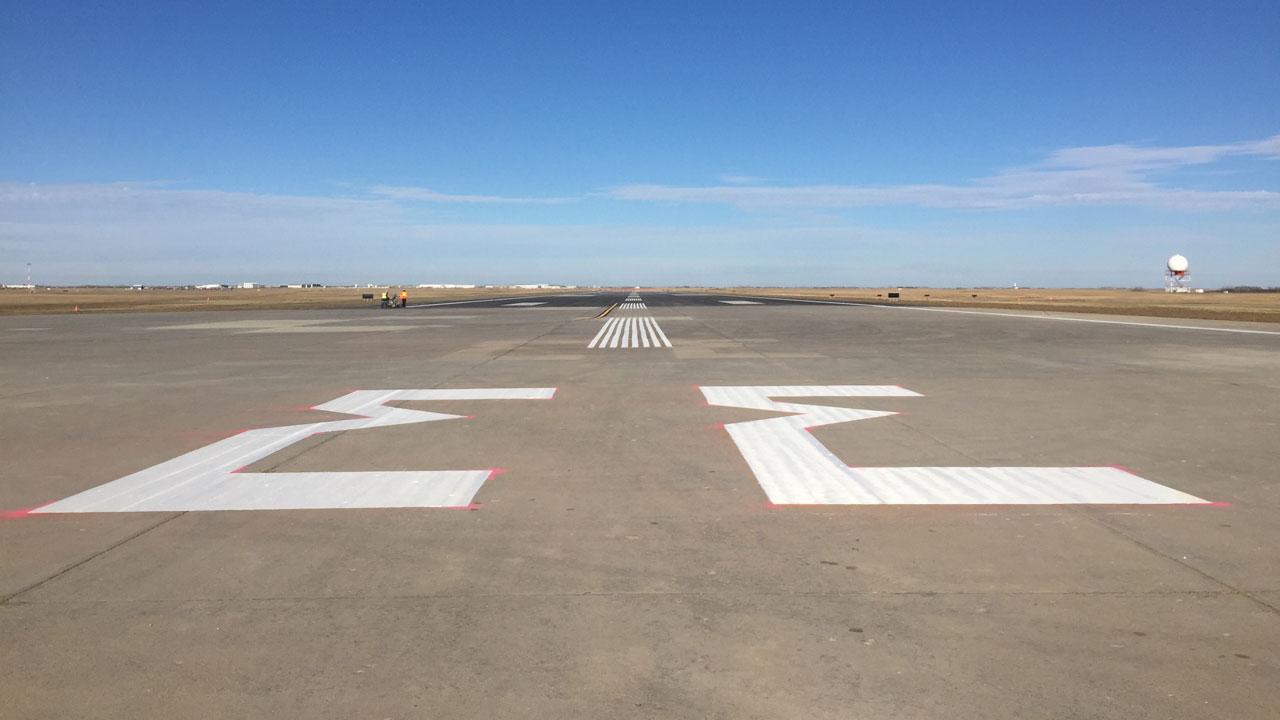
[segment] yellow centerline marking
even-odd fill
[[[618,303],[614,303],[606,308],[599,314],[594,318],[597,319],[603,318],[608,315],[620,305]]]

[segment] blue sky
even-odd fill
[[[1198,285],[1280,284],[1280,4],[1248,3],[956,3],[498,3],[99,3],[8,0],[0,11],[0,282],[18,282],[30,261],[40,282],[562,282],[583,284],[1156,285],[1166,255],[1184,253]]]

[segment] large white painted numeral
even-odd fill
[[[238,473],[240,469],[314,434],[456,419],[462,416],[391,407],[386,404],[394,401],[551,399],[555,388],[495,388],[491,389],[411,389],[354,391],[314,409],[356,415],[361,418],[250,430],[141,471],[34,510],[40,513],[403,507],[455,507],[468,505],[493,470],[434,471]]]
[[[906,467],[850,468],[805,430],[811,427],[889,416],[897,413],[774,401],[773,397],[920,397],[917,393],[898,386],[843,385],[839,386],[781,386],[701,387],[710,405],[793,413],[789,416],[728,424],[726,428],[772,503],[780,505],[813,504],[1134,504],[1140,503],[1193,504],[1207,501],[1144,479],[1118,467]]]

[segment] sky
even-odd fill
[[[8,0],[0,6],[0,283],[24,282],[28,262],[38,284],[564,282],[578,285],[1158,286],[1169,254],[1186,254],[1195,286],[1280,285],[1280,2],[1259,2],[659,2],[117,2]]]

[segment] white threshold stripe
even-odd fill
[[[647,318],[658,338],[661,341],[662,345],[668,348],[673,346],[655,319],[651,317]]]
[[[613,319],[611,319],[603,323],[599,331],[589,344],[588,348],[595,348],[610,327]]]
[[[773,300],[806,304],[820,304],[900,310],[910,310],[998,317],[1006,317],[1042,320],[1074,322],[1169,329],[1194,330],[1242,334],[1250,334],[1280,336],[1280,331],[1256,330],[1250,329],[1129,321],[1109,320],[1090,318],[1069,317],[950,308],[930,308],[914,306],[870,303],[816,300],[780,297],[744,296],[764,300]]]
[[[639,317],[614,317],[607,319],[588,345],[588,349],[634,349],[672,347],[671,343],[654,318],[649,315]]]
[[[620,318],[615,318],[613,321],[613,326],[610,332],[608,346],[616,349],[621,338],[622,323]]]

